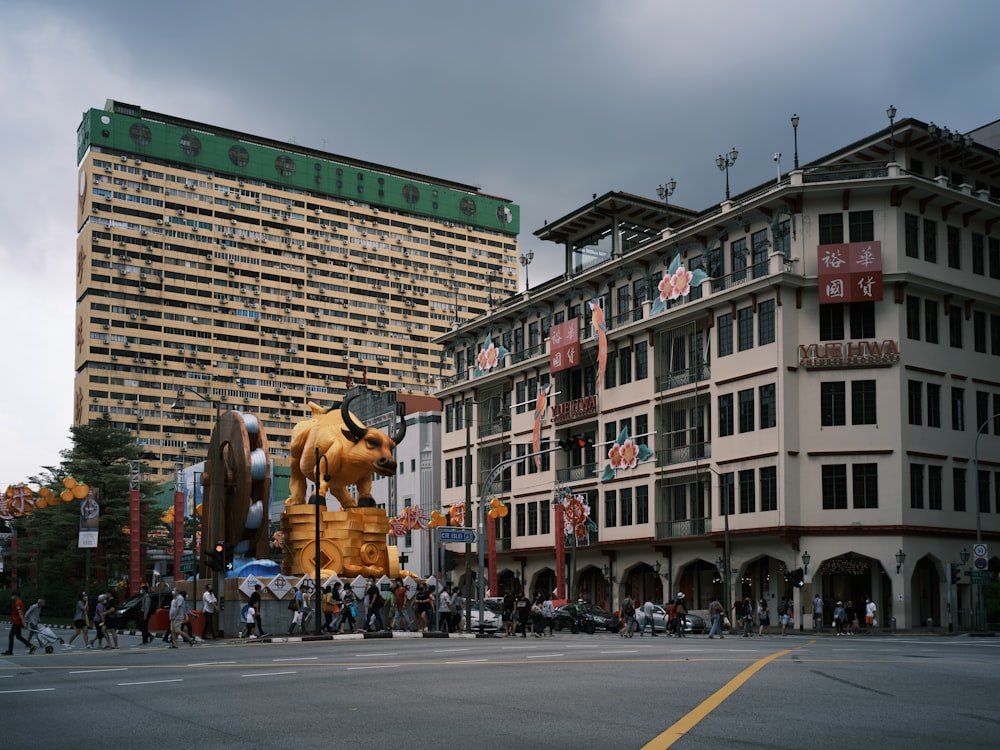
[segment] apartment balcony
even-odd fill
[[[657,540],[686,537],[703,536],[712,533],[712,518],[700,518],[660,522],[656,523],[656,536]]]
[[[657,451],[657,465],[661,467],[678,464],[691,462],[711,458],[711,443],[708,442],[663,449]]]
[[[575,482],[588,481],[596,481],[598,470],[598,463],[589,463],[583,465],[575,466],[556,470],[556,480],[558,484],[571,484]]]
[[[711,367],[707,364],[701,364],[688,368],[672,371],[662,375],[657,376],[656,385],[658,391],[668,390],[688,385],[693,383],[709,381],[711,378]]]

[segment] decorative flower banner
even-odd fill
[[[591,508],[586,501],[586,496],[582,494],[573,494],[571,490],[567,488],[557,502],[561,503],[564,508],[564,534],[569,537],[573,537],[576,543],[586,542],[588,538],[588,531],[596,527],[590,519]]]
[[[488,332],[483,339],[482,345],[478,353],[477,358],[476,368],[474,372],[474,377],[478,377],[498,367],[509,351],[501,345],[497,345],[493,344],[491,335]]]
[[[605,314],[603,309],[600,304],[599,300],[596,299],[588,303],[592,311],[592,322],[598,343],[598,361],[596,387],[596,394],[600,395],[603,388],[607,357],[607,328]]]
[[[639,462],[648,460],[653,455],[651,450],[645,445],[634,442],[629,436],[629,431],[627,426],[621,430],[616,440],[611,446],[608,452],[610,463],[604,470],[600,478],[602,482],[614,479],[616,471],[634,468]]]
[[[420,506],[410,506],[403,509],[402,513],[395,518],[389,520],[390,529],[389,535],[396,537],[402,537],[412,530],[421,529],[426,530],[428,527],[428,520],[424,511]]]
[[[540,447],[541,441],[541,430],[543,418],[547,409],[547,402],[550,386],[547,385],[543,388],[539,388],[534,414],[533,440],[532,441],[536,470],[540,472],[542,470],[541,463]]]
[[[689,295],[691,288],[698,287],[708,278],[707,274],[701,269],[688,270],[681,261],[679,252],[669,266],[658,285],[659,295],[653,303],[650,312],[651,316],[665,310],[667,302]]]

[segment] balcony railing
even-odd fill
[[[565,484],[582,481],[593,481],[597,479],[598,467],[597,463],[589,463],[585,464],[556,470],[556,479],[558,483]]]
[[[656,523],[656,531],[657,539],[662,539],[697,536],[703,536],[712,532],[712,518],[700,518],[698,519],[690,519],[662,522]]]
[[[660,467],[710,458],[711,456],[711,442],[704,442],[690,445],[663,449],[657,451],[657,462]]]
[[[667,390],[688,385],[692,383],[706,381],[711,379],[711,369],[710,365],[704,364],[684,369],[673,371],[657,377],[657,390]]]
[[[545,349],[545,344],[543,342],[512,353],[511,356],[511,360],[512,364],[521,362],[543,353]]]

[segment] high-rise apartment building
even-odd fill
[[[432,393],[436,379],[452,372],[435,339],[487,310],[489,299],[517,291],[519,207],[507,200],[481,193],[478,188],[108,101],[104,108],[85,111],[78,132],[79,197],[78,205],[75,424],[105,413],[147,447],[153,471],[166,476],[177,463],[205,453],[217,406],[261,414],[277,464],[287,459],[291,431],[313,400],[329,407],[350,383],[418,395]],[[186,392],[184,412],[171,408],[183,388]]]
[[[475,500],[498,498],[510,504],[510,514],[496,520],[495,575],[500,588],[549,593],[566,570],[567,593],[616,608],[624,596],[665,602],[683,591],[693,609],[705,609],[711,599],[768,601],[772,614],[791,601],[797,620],[812,629],[813,598],[824,599],[822,626],[829,628],[833,604],[850,601],[863,618],[865,597],[875,600],[883,626],[972,626],[982,580],[995,580],[1000,567],[1000,171],[996,124],[962,135],[913,119],[905,119],[730,199],[696,212],[617,192],[605,193],[535,233],[565,249],[565,274],[508,300],[494,313],[467,323],[443,339],[456,372],[443,383],[442,506],[462,504],[470,481]],[[537,448],[534,434],[539,392],[550,388]],[[568,497],[564,526],[558,526],[554,506]],[[485,479],[513,457],[489,487]]]

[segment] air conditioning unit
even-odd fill
[[[143,415],[137,415],[137,421],[143,421],[144,419]]]
[[[112,361],[116,361],[118,360],[118,356],[116,355],[112,355],[111,357]]]
[[[177,212],[179,216],[184,216],[185,214],[185,210],[183,209],[178,209],[178,211]]]
[[[125,341],[124,343],[124,347],[126,348],[130,348],[130,343],[129,341]]]
[[[151,258],[148,258],[144,260],[147,265],[151,265],[153,261],[152,260]],[[152,250],[152,246],[148,246],[146,250]]]
[[[157,219],[157,223],[158,225],[162,225],[163,223],[163,219]]]
[[[141,235],[143,236],[147,236],[148,234],[148,230],[144,229],[141,230]]]
[[[137,318],[137,314],[133,313],[129,315],[132,320],[136,320]]]
[[[140,274],[140,278],[142,279],[146,279],[147,278],[147,274],[145,272],[141,272]]]
[[[189,419],[189,424],[194,425],[198,424],[197,423],[197,419],[191,418],[193,419]]]
[[[231,219],[231,223],[232,225],[236,225],[237,224],[237,220],[235,219]]]
[[[165,435],[166,438],[172,438],[173,436],[174,435],[170,432],[166,432]]]
[[[104,323],[103,325],[103,329],[106,330],[107,330],[111,327],[110,326],[108,323]]]
[[[140,286],[139,288],[139,292],[141,293],[145,293],[147,291],[145,287],[144,286]]]
[[[118,404],[120,405],[124,403],[124,400],[120,398],[117,401]]]

